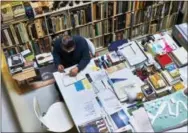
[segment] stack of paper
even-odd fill
[[[130,122],[133,127],[134,127],[136,133],[137,132],[154,132],[149,119],[147,113],[143,107],[141,108],[140,108],[132,113],[134,115],[130,118]]]
[[[146,56],[144,54],[138,46],[134,41],[128,43],[130,44],[128,45],[123,48],[119,49],[119,52],[124,56],[131,66],[133,66],[141,63],[147,60]]]
[[[184,83],[184,84],[188,85],[188,73],[187,75],[188,71],[188,66],[186,66],[184,67],[179,69],[180,73],[180,77],[181,77]]]
[[[165,78],[169,85],[173,85],[178,82],[180,81],[180,77],[174,78],[166,71],[168,70],[164,70],[163,72],[162,70],[162,74],[164,78]]]

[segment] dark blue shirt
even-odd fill
[[[74,65],[77,64],[79,71],[84,69],[90,61],[90,57],[89,50],[87,42],[83,37],[79,36],[73,36],[73,39],[75,43],[75,50],[72,52],[68,53],[61,48],[61,39],[57,39],[54,44],[53,54],[54,60],[54,61],[57,66],[61,64],[62,65],[66,68]]]

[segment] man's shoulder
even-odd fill
[[[61,40],[62,39],[58,38],[54,41],[54,47],[60,47]]]
[[[73,38],[75,40],[85,40],[84,37],[78,35],[74,35]]]

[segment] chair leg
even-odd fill
[[[58,97],[60,101],[64,102],[64,100],[59,90],[59,88],[56,82],[55,82],[54,86],[55,84],[55,88],[58,93]]]

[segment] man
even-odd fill
[[[55,64],[57,65],[58,69],[58,71],[63,72],[65,67],[66,68],[72,66],[76,64],[78,64],[77,66],[70,70],[70,76],[75,76],[79,73],[78,72],[84,69],[90,61],[90,57],[89,50],[87,42],[83,37],[79,36],[74,36],[72,37],[68,35],[63,35],[65,36],[61,37],[55,41],[54,46],[53,55]]]

